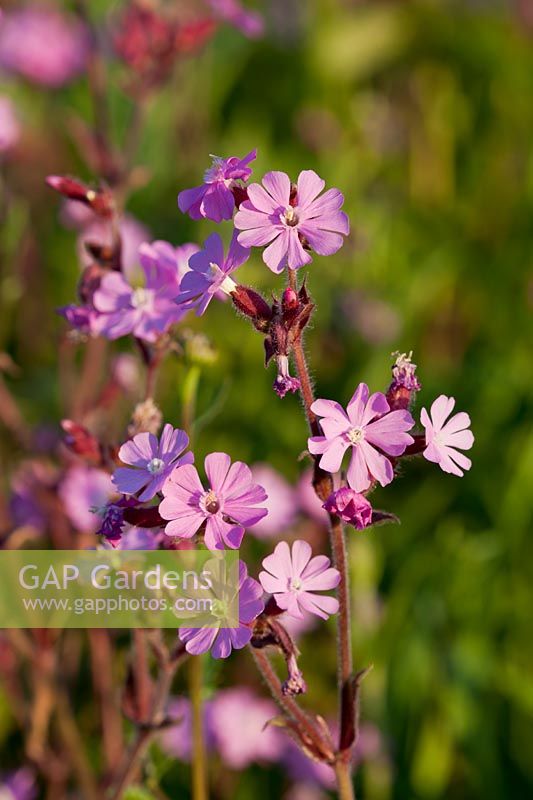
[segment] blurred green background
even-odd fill
[[[405,465],[403,477],[373,495],[374,504],[398,514],[403,524],[350,535],[356,665],[375,664],[364,685],[363,718],[378,725],[384,738],[386,756],[361,768],[357,778],[360,797],[371,800],[500,800],[533,796],[533,638],[531,629],[533,574],[530,543],[533,452],[531,433],[531,348],[533,176],[533,33],[519,7],[495,2],[350,2],[346,0],[273,0],[263,5],[268,28],[264,39],[250,42],[231,29],[223,29],[201,55],[180,65],[171,84],[152,102],[138,155],[150,181],[132,195],[127,209],[157,237],[173,242],[202,241],[215,225],[191,222],[176,209],[177,191],[198,184],[210,154],[241,155],[258,146],[254,177],[275,168],[293,175],[309,167],[343,191],[353,232],[336,257],[314,258],[307,281],[318,307],[306,343],[318,394],[345,403],[361,379],[376,391],[388,386],[392,350],[413,351],[422,386],[416,415],[440,393],[455,395],[458,409],[470,412],[475,439],[472,469],[461,481],[420,460]],[[0,234],[2,252],[0,350],[9,353],[20,372],[4,379],[28,423],[57,425],[66,408],[57,379],[58,343],[65,328],[54,307],[73,301],[79,271],[74,234],[59,223],[59,204],[42,182],[48,173],[68,173],[91,179],[68,134],[71,115],[91,116],[84,80],[58,92],[45,92],[16,81],[5,86],[26,126],[18,157],[2,164],[6,215]],[[197,412],[209,417],[197,431],[197,458],[217,448],[249,462],[267,461],[295,482],[303,468],[297,459],[306,444],[306,429],[297,398],[278,399],[271,389],[274,372],[263,370],[261,338],[220,302],[191,327],[209,335],[219,359],[202,373]],[[302,639],[302,663],[313,707],[326,714],[334,704],[333,628]],[[168,421],[179,424],[183,367],[170,361],[159,383],[159,398]],[[273,797],[282,794],[283,775],[254,768],[239,782],[233,797]],[[279,281],[255,254],[240,273],[241,282],[279,293]],[[6,483],[23,451],[0,423],[1,480]],[[127,124],[129,108],[117,66],[111,101],[117,142]],[[246,656],[238,656],[219,683],[250,667]],[[265,548],[249,544],[250,563]],[[177,772],[175,786],[186,792],[185,776]],[[94,3],[104,16],[116,4]],[[9,754],[9,730],[0,731]]]

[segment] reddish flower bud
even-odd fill
[[[99,216],[109,218],[114,212],[113,198],[107,190],[96,190],[75,179],[63,176],[48,176],[46,179],[46,184],[66,198],[83,203],[89,207]]]
[[[387,392],[386,397],[391,410],[408,409],[416,393],[420,390],[421,386],[416,375],[416,364],[412,363],[412,351],[408,354],[398,352],[393,354],[396,358],[392,368],[393,380]]]
[[[271,308],[264,298],[258,293],[248,287],[238,285],[231,295],[234,304],[239,310],[253,321],[255,327],[261,330],[265,330],[268,323],[271,319],[273,313]]]
[[[99,441],[83,426],[69,419],[65,419],[60,423],[65,433],[64,442],[68,449],[77,455],[94,464],[100,464],[102,459],[101,449]]]
[[[287,287],[284,292],[282,298],[282,308],[284,312],[291,310],[296,310],[299,305],[299,300],[298,295],[294,289],[290,287]]]
[[[372,507],[369,501],[362,495],[347,487],[344,487],[331,494],[322,507],[329,513],[337,516],[346,523],[352,525],[360,531],[372,523]]]

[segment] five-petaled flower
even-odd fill
[[[214,296],[218,293],[230,295],[238,287],[230,275],[247,260],[250,251],[239,244],[235,235],[231,240],[227,256],[224,255],[224,248],[220,234],[214,233],[207,238],[204,244],[204,248],[190,257],[188,262],[189,270],[183,277],[181,281],[180,291],[175,300],[178,305],[184,310],[196,307],[196,313],[199,317],[204,313]]]
[[[257,157],[255,148],[242,159],[232,157],[228,159],[212,156],[213,162],[211,167],[205,172],[204,183],[200,186],[180,192],[178,199],[179,209],[184,213],[188,213],[193,220],[207,218],[218,223],[232,218],[236,203],[233,189],[240,187],[240,182],[245,181],[250,177],[252,171],[248,165]]]
[[[255,580],[248,576],[246,564],[239,560],[238,590],[239,627],[223,627],[225,615],[220,613],[220,627],[215,626],[211,618],[209,626],[194,628],[180,627],[179,632],[180,640],[185,643],[187,652],[193,655],[201,654],[211,650],[211,655],[215,658],[227,658],[233,649],[241,649],[247,645],[252,637],[252,629],[251,624],[262,612],[264,608],[261,585]],[[223,586],[221,581],[220,589],[223,593],[227,592],[228,582],[226,580]],[[222,611],[227,600],[222,598],[220,604]],[[213,611],[213,603],[211,614],[215,616],[217,611]]]
[[[248,186],[248,199],[241,204],[234,221],[236,228],[240,230],[239,241],[245,247],[268,245],[263,253],[263,260],[274,273],[281,273],[285,267],[295,269],[313,261],[307,249],[311,249],[320,255],[331,255],[337,252],[343,244],[343,237],[349,233],[349,223],[347,215],[340,210],[344,200],[342,193],[333,188],[320,195],[326,184],[313,170],[301,171],[294,191],[289,178],[285,173],[275,171],[267,173],[263,178],[262,185],[255,183]]]
[[[165,529],[166,535],[182,538],[192,538],[205,521],[205,544],[211,550],[240,547],[245,528],[251,526],[267,515],[267,509],[256,506],[268,498],[264,489],[253,481],[251,470],[244,462],[237,461],[232,464],[228,454],[215,452],[208,455],[204,463],[209,485],[207,491],[202,484],[196,468],[190,465],[174,470],[163,487],[164,500],[160,503],[159,512],[162,518],[169,521]]]
[[[421,411],[421,421],[424,426],[426,434],[426,448],[423,453],[426,459],[439,465],[443,471],[462,477],[463,471],[471,468],[472,461],[458,450],[468,450],[473,446],[474,437],[469,428],[471,423],[469,415],[463,411],[449,417],[455,406],[455,399],[441,394],[432,404],[429,416],[425,408]]]
[[[162,488],[166,480],[174,468],[183,465],[189,465],[195,460],[191,451],[181,455],[189,443],[189,438],[183,430],[175,429],[168,422],[164,428],[159,441],[153,433],[143,432],[138,434],[131,440],[122,445],[118,454],[121,461],[131,466],[117,468],[113,475],[113,482],[119,492],[129,495],[136,494],[142,490],[138,498],[142,502],[152,499]]]
[[[353,451],[347,474],[348,485],[357,492],[362,492],[369,488],[374,479],[384,486],[391,482],[394,476],[393,466],[383,453],[393,456],[400,456],[414,440],[407,432],[415,425],[411,414],[406,410],[391,411],[384,394],[378,391],[369,397],[368,385],[360,383],[345,411],[339,403],[322,399],[315,401],[311,407],[313,412],[321,419],[320,424],[324,435],[308,438],[309,451],[315,455],[321,455],[320,462],[321,469],[334,473],[339,470],[346,450],[351,447]]]
[[[264,559],[262,563],[265,570],[260,573],[259,578],[264,590],[274,595],[277,605],[291,616],[301,619],[306,611],[325,619],[338,611],[339,604],[337,599],[327,595],[316,595],[315,592],[335,588],[341,579],[339,571],[330,566],[330,559],[322,555],[312,557],[312,547],[305,541],[297,540],[292,544],[292,553],[287,542],[281,541],[272,554]]]
[[[174,300],[178,294],[180,286],[180,277],[176,249],[165,242],[155,242],[151,244],[143,244],[139,249],[139,258],[145,277],[145,286],[136,288],[129,284],[119,272],[111,271],[104,275],[98,289],[94,292],[93,303],[94,307],[99,314],[97,331],[111,340],[132,333],[138,338],[153,342],[184,315],[185,309],[177,307]]]

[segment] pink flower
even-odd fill
[[[86,29],[77,21],[52,9],[41,8],[36,4],[12,11],[5,16],[0,27],[0,65],[8,70],[19,74],[35,83],[50,87],[58,87],[68,82],[84,69],[89,49],[89,39]]]
[[[110,339],[115,339],[131,333],[136,337],[151,342],[155,341],[185,314],[185,309],[177,307],[174,301],[180,289],[180,282],[174,247],[165,242],[155,242],[151,244],[143,244],[139,249],[139,259],[145,275],[145,286],[136,288],[129,284],[119,272],[111,271],[104,275],[98,289],[94,292],[93,301],[94,308],[99,314],[96,324],[96,332]]]
[[[131,440],[121,446],[118,455],[122,462],[131,466],[117,468],[113,475],[113,482],[118,492],[125,494],[136,494],[143,489],[138,499],[143,502],[151,499],[161,490],[165,481],[175,467],[191,464],[195,458],[191,452],[181,455],[190,442],[186,433],[179,429],[174,429],[168,422],[164,428],[159,441],[154,434],[146,432],[139,433]]]
[[[209,727],[215,745],[223,760],[231,769],[242,770],[254,762],[275,761],[280,757],[285,745],[283,737],[275,726],[267,724],[277,715],[277,709],[272,701],[258,696],[247,687],[236,687],[216,692],[211,702],[209,717]]]
[[[330,513],[336,515],[341,518],[343,522],[353,525],[356,529],[362,530],[372,523],[372,507],[369,501],[362,495],[347,487],[342,487],[332,494],[330,496],[323,505],[324,509]]]
[[[77,244],[79,261],[82,265],[89,266],[94,260],[87,251],[86,244],[93,243],[110,247],[113,245],[113,233],[108,221],[98,218],[91,209],[79,202],[70,200],[64,203],[60,215],[62,223],[67,227],[74,227],[80,231]],[[141,282],[143,275],[142,270],[139,265],[139,248],[145,243],[151,241],[151,234],[147,227],[132,215],[126,214],[120,219],[119,228],[121,243],[121,262],[122,272],[128,282]],[[174,248],[177,254],[180,248]]]
[[[219,293],[230,295],[236,288],[236,284],[229,276],[248,259],[249,251],[239,245],[234,235],[229,247],[227,257],[225,257],[223,244],[220,235],[215,232],[207,238],[204,244],[204,249],[192,255],[189,259],[189,271],[185,273],[181,282],[180,292],[176,298],[176,303],[182,308],[182,312],[195,307],[197,316],[201,316],[206,310],[214,296]]]
[[[294,488],[287,482],[283,476],[267,464],[259,463],[252,466],[253,479],[264,488],[268,496],[264,502],[269,514],[254,526],[252,532],[254,536],[260,539],[266,539],[277,538],[293,524],[297,513],[297,500]]]
[[[180,192],[178,199],[179,209],[184,213],[188,213],[191,218],[195,220],[206,218],[218,223],[232,218],[235,207],[233,188],[240,186],[236,181],[246,181],[253,172],[247,165],[257,157],[255,148],[242,159],[232,157],[228,159],[212,156],[213,164],[204,174],[204,183],[200,186]]]
[[[294,194],[289,177],[284,172],[269,172],[264,176],[262,186],[256,183],[248,186],[248,200],[242,203],[235,217],[235,227],[241,231],[237,239],[245,247],[270,245],[264,250],[263,260],[273,272],[279,273],[287,266],[292,270],[311,262],[312,258],[303,245],[321,255],[331,255],[337,252],[343,244],[343,235],[349,234],[349,223],[347,215],[340,210],[344,200],[342,193],[337,189],[330,189],[319,197],[326,183],[311,169],[300,173]]]
[[[6,152],[16,145],[20,136],[20,126],[15,111],[14,107],[10,99],[6,96],[0,95],[0,153]]]
[[[470,470],[472,461],[456,449],[468,450],[473,446],[474,437],[469,428],[471,423],[469,415],[463,411],[449,418],[455,404],[455,399],[441,394],[433,403],[430,411],[431,417],[427,414],[426,409],[422,409],[421,416],[421,421],[425,428],[426,436],[426,447],[423,454],[426,459],[439,465],[443,471],[459,476],[463,476],[463,470]]]
[[[305,610],[325,619],[338,611],[338,602],[336,598],[313,594],[317,591],[327,590],[336,587],[340,580],[340,572],[331,566],[329,558],[323,555],[312,557],[311,545],[301,540],[296,540],[292,546],[292,554],[287,542],[280,542],[272,554],[264,559],[262,563],[266,571],[260,572],[259,579],[264,590],[274,595],[277,605],[291,616],[301,618]]]
[[[205,491],[197,471],[193,466],[186,466],[173,471],[163,488],[164,499],[159,508],[161,517],[169,521],[165,529],[166,535],[191,539],[205,521],[205,544],[211,550],[239,547],[244,534],[244,528],[254,525],[268,513],[266,508],[256,508],[257,504],[267,499],[265,490],[253,481],[251,471],[247,465],[239,461],[232,464],[229,455],[222,453],[211,453],[205,459],[204,464],[210,487]]]
[[[400,456],[414,439],[406,432],[413,427],[414,421],[407,409],[391,411],[384,394],[378,391],[369,397],[368,385],[360,383],[345,411],[338,402],[320,399],[314,402],[311,408],[316,415],[322,418],[320,422],[324,435],[310,438],[308,442],[309,451],[315,455],[321,455],[320,464],[322,469],[333,473],[339,470],[346,450],[351,447],[353,451],[347,474],[348,485],[357,492],[362,492],[370,487],[372,480],[377,480],[383,487],[391,482],[394,476],[392,464],[377,448],[390,456]]]
[[[264,609],[261,586],[257,581],[248,576],[246,564],[239,560],[238,592],[239,614],[239,627],[224,628],[221,620],[221,627],[179,628],[179,639],[185,643],[187,652],[194,655],[202,654],[210,650],[214,658],[225,658],[229,656],[233,649],[241,649],[247,645],[251,639],[252,633],[251,623],[261,614]],[[220,588],[223,594],[228,587],[226,582]],[[226,598],[220,598],[224,604]]]

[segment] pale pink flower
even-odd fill
[[[266,173],[261,184],[255,183],[248,186],[248,199],[241,204],[234,220],[235,226],[240,232],[238,242],[245,247],[268,245],[263,253],[263,260],[274,273],[281,273],[285,267],[296,269],[311,262],[310,249],[320,255],[331,255],[337,252],[343,244],[343,237],[349,233],[349,223],[347,215],[340,210],[345,198],[338,189],[331,188],[321,195],[326,183],[312,170],[301,171],[294,192],[287,174],[276,171]]]
[[[426,436],[426,448],[423,453],[426,459],[439,465],[443,471],[459,476],[463,476],[463,470],[469,470],[472,463],[470,459],[456,449],[463,450],[468,450],[473,446],[474,437],[469,428],[471,423],[469,415],[463,411],[449,417],[455,406],[455,399],[441,394],[432,404],[429,416],[424,407],[421,413],[421,421],[425,428]]]
[[[6,152],[16,145],[20,137],[20,126],[12,101],[7,97],[0,94],[0,153]]]
[[[348,485],[357,492],[362,492],[369,488],[374,479],[384,486],[391,482],[394,476],[393,466],[383,453],[393,456],[400,456],[414,439],[406,432],[413,427],[414,421],[409,412],[403,409],[392,411],[383,393],[377,392],[369,396],[368,386],[361,382],[348,404],[346,412],[338,402],[319,399],[312,404],[312,411],[321,418],[320,423],[324,435],[308,438],[308,448],[313,455],[321,455],[319,464],[323,470],[334,473],[340,469],[345,452],[350,447],[353,451],[347,474]]]
[[[262,563],[265,570],[260,573],[259,578],[264,590],[274,595],[277,605],[291,616],[301,618],[305,610],[325,619],[338,611],[338,600],[332,597],[314,594],[316,592],[335,588],[340,580],[340,573],[330,565],[330,559],[322,555],[312,557],[311,545],[302,540],[296,540],[290,549],[286,541],[280,542],[272,554],[264,559]]]

